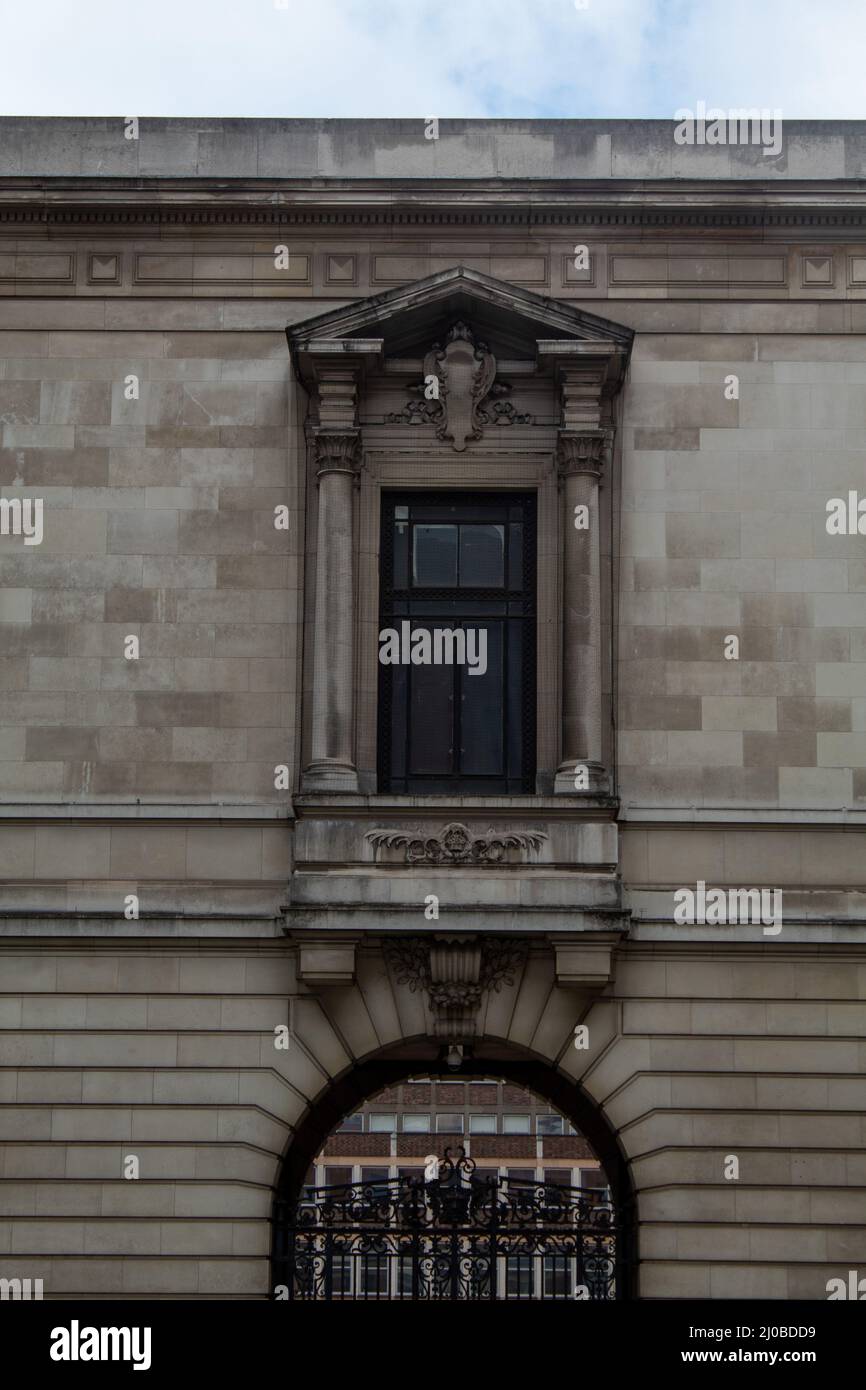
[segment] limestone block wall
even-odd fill
[[[302,478],[296,396],[283,338],[277,333],[58,332],[4,332],[0,341],[0,481],[4,497],[44,498],[43,544],[26,548],[19,536],[0,536],[0,716],[3,800],[101,799],[275,801],[274,763],[295,764]],[[826,501],[857,488],[863,473],[860,338],[837,336],[809,336],[643,334],[638,335],[624,404],[621,503],[618,708],[620,789],[625,804],[856,806],[864,801],[866,742],[860,685],[866,615],[863,539],[826,534]],[[273,508],[290,506],[290,532],[274,530]],[[124,400],[124,380],[132,373],[141,381],[139,401]],[[724,400],[725,377],[739,376],[740,401]],[[740,637],[740,659],[725,660],[725,637]],[[124,660],[124,640],[139,638],[140,660]]]
[[[275,1052],[273,1027],[288,1022],[288,995],[294,990],[294,973],[285,952],[198,946],[185,950],[142,940],[125,948],[95,944],[53,952],[38,948],[4,951],[3,989],[2,1160],[3,1272],[25,1269],[44,1279],[45,1297],[235,1297],[266,1292],[271,1184],[292,1123],[303,1108],[303,1086],[315,1093],[325,1074],[296,1047],[289,1055]],[[138,1158],[140,1178],[124,1179],[126,1157]]]
[[[684,887],[694,891],[698,882],[727,889],[748,888],[780,893],[777,902],[782,928],[768,944],[807,940],[830,947],[866,940],[864,865],[866,829],[857,823],[846,825],[816,817],[786,824],[770,820],[752,825],[733,815],[729,823],[690,823],[685,819],[623,826],[621,866],[626,905],[631,909],[635,930],[647,921],[681,936],[683,929],[694,936],[695,930],[674,927],[675,893]],[[743,930],[720,922],[714,928],[715,939],[725,941]],[[762,925],[746,925],[745,931],[762,938]],[[770,911],[774,900],[768,897],[765,904]]]
[[[864,447],[866,347],[860,334],[804,332],[815,315],[810,305],[782,311],[718,305],[701,311],[717,328],[697,336],[681,332],[637,335],[625,399],[622,462],[618,744],[620,792],[627,817],[646,807],[773,807],[806,813],[862,809],[866,801],[866,659],[866,538],[827,533],[827,501],[866,492],[866,451]],[[727,637],[739,638],[739,659],[725,659]],[[725,398],[726,380],[738,378],[739,400]],[[750,331],[769,320],[768,332]]]
[[[260,807],[245,819],[235,810],[197,817],[188,811],[158,815],[159,809],[126,807],[75,818],[70,811],[43,818],[9,815],[0,826],[0,905],[7,919],[4,929],[11,934],[32,913],[38,913],[42,932],[55,936],[64,934],[73,919],[78,931],[137,936],[140,922],[177,917],[207,922],[206,933],[258,934],[264,917],[272,930],[285,899],[291,867],[292,824],[276,812],[269,820]]]
[[[359,953],[358,983],[311,993],[296,984],[292,951],[285,944],[140,941],[54,946],[36,941],[6,947],[0,997],[4,1034],[0,1248],[6,1277],[42,1277],[48,1297],[267,1297],[269,1288],[269,1217],[282,1154],[308,1108],[357,1060],[374,1058],[404,1044],[410,1074],[414,1044],[427,1048],[424,996],[394,982],[374,940]],[[619,954],[615,985],[593,1004],[554,984],[552,958],[537,948],[514,985],[488,997],[478,1049],[509,1044],[509,1053],[546,1060],[600,1107],[630,1166],[639,1217],[639,1293],[645,1297],[826,1298],[826,1281],[866,1261],[863,1206],[866,1171],[863,1068],[866,1013],[866,946],[826,955],[810,946],[697,945],[629,942]],[[274,1049],[273,1027],[287,1020],[291,995],[293,1031],[289,1052]],[[589,1024],[589,1050],[572,1047],[574,1024]],[[139,1158],[139,1179],[123,1179],[125,1157]],[[739,1180],[724,1178],[725,1160],[739,1157]]]
[[[0,330],[0,487],[5,498],[43,498],[44,539],[30,547],[17,535],[0,536],[0,798],[6,802],[100,801],[286,803],[273,781],[276,763],[295,767],[295,696],[298,672],[302,478],[297,467],[296,397],[283,336],[279,332],[168,331],[173,320],[195,319],[159,305],[139,306],[127,331],[64,329],[82,316],[61,302],[42,315],[46,330]],[[289,507],[289,530],[274,528],[276,506]],[[125,639],[138,638],[139,660],[125,659]]]

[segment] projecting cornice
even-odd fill
[[[621,181],[510,179],[482,180],[364,179],[267,180],[251,179],[30,179],[0,175],[0,225],[20,228],[50,226],[84,227],[92,225],[173,230],[185,227],[410,227],[621,228],[773,229],[782,237],[804,230],[820,231],[824,239],[866,228],[866,179],[760,184],[719,180]]]
[[[725,143],[680,143],[675,120],[507,120],[441,119],[432,133],[424,119],[396,119],[58,118],[0,117],[0,225],[19,227],[105,225],[170,229],[188,226],[369,226],[642,227],[814,229],[825,239],[866,226],[866,121],[783,121],[770,147],[737,137]]]

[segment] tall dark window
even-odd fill
[[[518,794],[535,791],[535,597],[536,535],[534,494],[395,493],[383,495],[380,590],[379,675],[379,790],[414,793]]]

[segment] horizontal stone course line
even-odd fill
[[[55,1036],[59,1038],[85,1038],[140,1039],[150,1036],[197,1040],[256,1037],[272,1041],[273,1027],[263,1026],[244,1028],[231,1024],[222,1029],[193,1027],[181,1030],[175,1025],[124,1027],[113,1026],[99,1027],[89,1024],[47,1027],[43,1024],[0,1028],[0,1037]],[[862,1033],[828,1033],[736,1031],[731,1029],[722,1031],[672,1030],[665,1028],[652,1032],[638,1028],[623,1029],[620,1038],[658,1043],[687,1039],[698,1044],[711,1044],[723,1040],[800,1046],[804,1043],[865,1043]],[[183,1062],[176,1067],[164,1068],[166,1072],[211,1070],[207,1063]],[[21,1063],[0,1061],[0,1071],[45,1067],[41,1062]],[[670,1075],[706,1075],[706,1070],[682,1067],[674,1071],[664,1071]],[[108,1070],[137,1070],[135,1063],[121,1061],[105,1065]],[[786,1076],[788,1072],[763,1069],[737,1073],[767,1076]],[[80,1071],[82,1066],[91,1067],[92,1063],[58,1062],[55,1068]],[[845,1074],[821,1069],[815,1075],[828,1078]],[[230,1063],[215,1063],[213,1070],[233,1071]],[[658,1070],[645,1073],[637,1069],[629,1076],[660,1075]],[[141,1068],[160,1071],[159,1064],[140,1063]],[[250,1064],[238,1063],[237,1071],[254,1071]],[[275,1016],[274,1024],[288,1021]],[[657,996],[659,1003],[669,996]]]
[[[795,1192],[798,1196],[814,1192],[839,1192],[838,1185],[811,1182],[807,1184],[749,1183],[737,1180],[736,1187],[738,1192],[771,1193],[786,1197]],[[730,1192],[731,1184],[700,1182],[672,1182],[665,1183],[642,1183],[641,1192],[682,1192],[695,1193],[699,1197],[702,1192]],[[846,1229],[850,1226],[866,1228],[866,1221],[852,1223],[847,1218],[838,1222],[823,1221],[814,1223],[800,1219],[783,1223],[787,1226],[802,1226],[806,1228]],[[858,1194],[866,1192],[866,1186],[851,1184],[844,1187],[845,1194],[851,1193],[854,1199],[858,1199]],[[670,1224],[674,1218],[648,1217],[642,1219],[641,1224]],[[773,1227],[780,1224],[777,1219],[761,1221],[749,1219],[748,1225]],[[722,1219],[704,1218],[701,1224],[728,1224]]]
[[[809,1180],[784,1183],[779,1182],[747,1183],[737,1180],[736,1189],[755,1188],[801,1193],[825,1187],[829,1190],[839,1192],[839,1184],[825,1184]],[[689,1144],[664,1145],[642,1154],[633,1161],[644,1163],[650,1158],[671,1154],[687,1157],[694,1152],[716,1155],[720,1149],[718,1144]],[[792,1145],[776,1147],[757,1144],[744,1145],[738,1143],[738,1148],[754,1156],[761,1155],[772,1161],[799,1158],[798,1146]],[[808,1150],[811,1156],[848,1156],[862,1161],[862,1150],[856,1146],[840,1147],[828,1147]],[[730,1185],[706,1182],[702,1184],[684,1181],[649,1185],[662,1187],[673,1186],[678,1190],[689,1189],[696,1185],[716,1187],[720,1190],[730,1191]],[[847,1185],[842,1191],[849,1191]]]
[[[750,1275],[760,1279],[761,1269],[815,1269],[823,1280],[828,1271],[838,1273],[845,1257],[826,1257],[823,1262],[816,1261],[812,1255],[799,1259],[789,1256],[774,1258],[765,1255],[758,1261],[746,1260],[744,1256],[715,1254],[710,1257],[703,1257],[699,1255],[685,1255],[678,1252],[675,1258],[678,1266],[712,1267],[726,1264],[747,1270]],[[641,1267],[670,1263],[671,1255],[649,1255],[641,1258]],[[827,1298],[822,1286],[821,1299]],[[766,1293],[763,1298],[773,1298],[772,1294]],[[689,1298],[701,1297],[692,1292]],[[670,1297],[682,1297],[685,1295],[666,1295]],[[783,1302],[784,1296],[778,1295],[779,1300]]]
[[[257,1154],[269,1160],[280,1159],[285,1149],[269,1149],[245,1140],[233,1139],[166,1138],[154,1140],[124,1136],[116,1139],[110,1139],[97,1137],[81,1139],[67,1138],[31,1138],[3,1139],[4,1147],[26,1147],[51,1145],[60,1148],[100,1148],[108,1150],[115,1150],[133,1143],[138,1147],[155,1151],[180,1147],[227,1152],[239,1150]],[[187,1180],[191,1182],[212,1183],[218,1179],[210,1175],[202,1175]],[[287,1130],[292,1131],[293,1127],[285,1124]],[[172,1182],[180,1179],[171,1178]]]
[[[654,1105],[619,1119],[618,1130],[623,1133],[660,1117],[667,1119],[674,1116],[699,1116],[703,1118],[721,1119],[734,1113],[738,1119],[746,1119],[751,1123],[764,1119],[777,1121],[801,1117],[819,1118],[822,1122],[840,1118],[852,1118],[862,1113],[861,1107],[855,1105],[848,1109],[841,1109],[837,1106],[802,1108],[787,1106],[775,1107],[763,1103],[743,1107],[737,1111],[711,1105],[672,1109]],[[683,1147],[674,1143],[631,1154],[631,1161],[642,1160],[655,1153],[678,1149]],[[688,1152],[704,1149],[716,1151],[718,1144],[706,1144],[695,1141],[688,1146]],[[818,1147],[820,1151],[845,1153],[857,1151],[855,1147],[844,1145],[840,1147]],[[733,1141],[739,1148],[763,1151],[759,1143],[748,1144],[741,1140]],[[781,1151],[790,1154],[796,1152],[797,1144],[792,1141],[779,1146]],[[742,1076],[742,1073],[722,1073],[723,1076]],[[611,1099],[618,1098],[616,1092]]]

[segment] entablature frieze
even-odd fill
[[[708,233],[718,231],[771,230],[784,239],[820,229],[822,239],[837,239],[866,228],[866,194],[862,179],[769,180],[741,179],[579,179],[463,178],[450,180],[322,177],[246,179],[181,178],[39,177],[5,175],[0,183],[0,225],[22,228],[109,226],[128,229],[155,228],[168,236],[187,227],[245,228],[362,226],[404,229],[466,227],[615,229],[640,235],[647,227]]]

